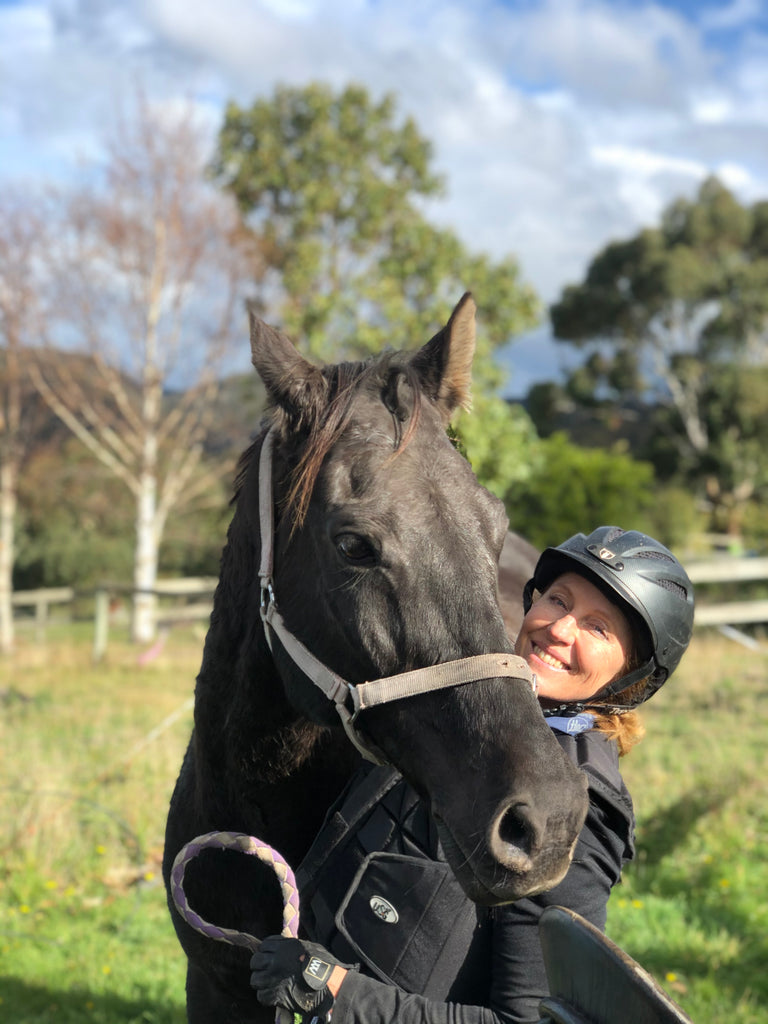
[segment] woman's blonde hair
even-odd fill
[[[611,698],[612,702],[609,707],[602,708],[599,702],[589,706],[588,710],[596,716],[595,728],[617,742],[619,757],[627,754],[631,748],[642,740],[646,731],[641,715],[632,706],[637,698],[642,699],[646,691],[647,679],[641,679]],[[619,676],[629,673],[639,665],[639,657],[637,651],[632,651],[624,668],[620,671]],[[629,706],[623,711],[619,705],[625,702]]]
[[[626,755],[632,747],[642,740],[646,731],[641,715],[637,710],[631,710],[622,714],[603,713],[596,708],[591,708],[591,712],[596,715],[595,729],[601,732],[616,741],[620,757]]]

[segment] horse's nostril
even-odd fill
[[[496,860],[507,869],[520,873],[527,873],[533,865],[532,857],[538,844],[536,830],[531,819],[531,808],[526,802],[516,802],[508,806],[499,813],[490,831],[490,850]]]
[[[507,809],[502,815],[498,824],[498,835],[502,843],[512,846],[526,853],[530,853],[531,839],[530,824],[528,818],[528,807],[524,804],[515,804]]]

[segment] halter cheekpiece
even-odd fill
[[[366,738],[362,736],[356,724],[359,713],[368,708],[406,697],[489,678],[504,677],[527,680],[535,693],[536,680],[525,660],[513,654],[493,653],[481,654],[356,684],[350,683],[322,663],[287,627],[277,607],[273,576],[274,538],[274,514],[272,468],[272,457],[275,435],[274,427],[267,432],[261,447],[259,469],[259,520],[261,547],[259,575],[261,592],[260,611],[266,638],[271,650],[273,632],[296,665],[333,703],[348,737],[364,758],[378,764],[388,763],[381,752]]]

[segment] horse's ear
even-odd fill
[[[252,362],[260,376],[272,401],[286,413],[294,427],[303,426],[314,419],[327,400],[327,383],[320,369],[302,356],[287,336],[264,322],[249,309]]]
[[[470,292],[466,292],[454,309],[446,325],[425,345],[414,356],[411,364],[419,376],[426,395],[439,406],[447,422],[458,407],[468,408],[471,401],[471,369],[475,348],[475,320],[476,306]]]

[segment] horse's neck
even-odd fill
[[[237,627],[242,618],[242,608],[229,615],[221,592],[206,642],[203,662],[196,686],[195,739],[198,794],[205,807],[204,814],[216,817],[223,827],[248,832],[274,845],[292,863],[298,863],[323,821],[325,813],[350,776],[359,758],[340,729],[328,729],[315,725],[300,716],[288,705],[256,611],[256,621]]]

